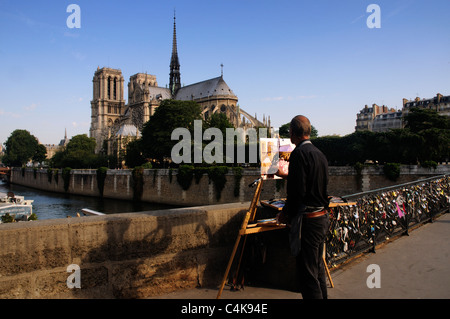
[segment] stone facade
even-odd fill
[[[118,131],[121,123],[121,119],[125,113],[125,104],[123,86],[124,81],[121,70],[108,68],[97,68],[93,80],[93,99],[91,102],[91,118],[90,137],[94,137],[96,141],[96,150],[97,154],[104,146],[102,142],[108,139]]]
[[[444,96],[439,93],[435,97],[428,99],[421,99],[417,97],[413,100],[403,99],[403,106],[402,110],[396,110],[393,108],[389,108],[386,106],[379,106],[373,103],[372,107],[365,106],[357,115],[355,131],[361,131],[366,130],[376,132],[385,132],[391,129],[398,129],[404,127],[404,117],[408,115],[409,111],[413,108],[425,108],[435,110],[441,115],[450,116],[450,96]]]
[[[400,129],[404,127],[403,122],[403,120],[402,111],[395,111],[394,109],[394,111],[377,115],[374,120],[372,124],[372,131],[375,132],[385,132],[391,129]]]
[[[44,144],[44,147],[45,145],[47,151],[46,156],[47,159],[51,159],[58,151],[64,150],[64,149],[70,141],[67,136],[67,130],[65,130],[65,135],[63,139],[61,139],[59,144]]]
[[[450,116],[450,96],[443,96],[442,94],[438,93],[435,97],[427,99],[420,99],[418,96],[416,99],[412,100],[403,99],[403,112],[405,117],[411,109],[416,107],[423,108],[431,109],[437,111],[441,115]]]
[[[376,120],[378,118],[381,116],[385,116],[396,113],[396,110],[392,108],[388,108],[386,105],[380,106],[376,105],[378,104],[373,104],[372,107],[365,106],[357,115],[356,125],[355,130],[358,131],[365,130],[374,131],[373,127]]]

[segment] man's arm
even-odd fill
[[[293,152],[290,157],[289,166],[287,189],[287,194],[286,203],[279,217],[280,222],[284,221],[289,220],[296,215],[299,210],[306,192],[305,185],[306,187],[306,176],[304,170],[304,164],[302,163],[302,159],[299,153]]]

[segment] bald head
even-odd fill
[[[290,132],[295,136],[299,138],[309,138],[311,133],[311,125],[309,119],[306,117],[301,115],[297,115],[291,120],[290,127]]]

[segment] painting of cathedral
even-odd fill
[[[116,154],[125,147],[127,142],[138,137],[143,126],[149,120],[162,100],[171,99],[196,102],[201,106],[203,119],[207,119],[211,115],[218,112],[226,114],[227,118],[236,128],[241,127],[245,129],[249,128],[264,127],[270,128],[270,116],[260,121],[240,108],[238,104],[238,98],[233,92],[223,78],[223,71],[221,76],[184,86],[181,85],[180,65],[177,51],[176,20],[174,15],[172,50],[170,62],[169,87],[158,87],[156,76],[145,73],[138,73],[131,76],[128,85],[128,103],[126,104],[124,94],[124,80],[121,70],[104,67],[96,70],[93,79],[93,98],[91,102],[91,118],[90,137],[94,137],[97,143],[96,153]]]

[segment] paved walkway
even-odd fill
[[[450,214],[443,214],[432,223],[428,223],[411,231],[409,236],[403,236],[378,248],[375,253],[369,253],[332,272],[334,287],[327,290],[330,299],[434,299],[450,299]],[[226,286],[220,299],[299,299],[302,295],[290,291],[252,287],[247,287],[240,291],[232,291]],[[161,296],[155,299],[216,299],[218,289],[194,289]],[[379,281],[371,280],[375,274],[372,270],[368,273],[368,265],[379,265]],[[369,288],[367,283],[379,283],[380,287]]]

